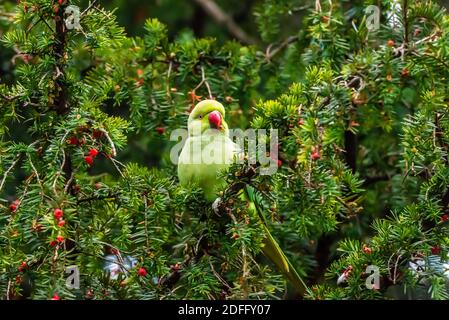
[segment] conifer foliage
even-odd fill
[[[449,206],[449,166],[448,69],[449,16],[441,4],[424,1],[285,1],[261,0],[253,9],[260,36],[253,46],[233,40],[223,43],[213,38],[196,38],[189,34],[172,38],[166,26],[154,17],[145,20],[142,36],[129,36],[116,20],[115,13],[103,8],[101,1],[55,0],[23,0],[0,3],[0,127],[0,296],[4,299],[269,299],[293,297],[281,273],[260,254],[263,237],[260,221],[248,213],[248,206],[236,193],[246,184],[253,186],[270,230],[309,287],[305,299],[449,298],[445,268],[447,262]],[[169,138],[174,129],[185,128],[190,109],[202,99],[216,99],[224,104],[230,128],[278,129],[279,134],[277,174],[261,175],[258,165],[235,165],[221,175],[229,184],[220,194],[220,208],[210,206],[197,186],[180,187],[169,153],[176,142]],[[68,288],[66,268],[74,265],[79,271],[80,286]],[[369,28],[367,6],[376,5],[380,12],[378,28]],[[68,7],[79,8],[79,27],[67,27]],[[377,268],[380,280],[368,289],[369,266]],[[301,24],[282,23],[301,16]]]

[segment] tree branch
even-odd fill
[[[236,24],[232,17],[227,14],[212,0],[195,0],[196,3],[203,8],[204,11],[209,15],[218,23],[224,25],[228,29],[229,33],[241,42],[245,44],[253,44],[257,41],[250,36],[242,29]]]

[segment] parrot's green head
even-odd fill
[[[228,135],[228,126],[224,118],[225,116],[225,110],[222,104],[214,100],[203,100],[197,104],[191,112],[189,116],[188,122],[188,126],[189,136],[200,135],[211,129],[215,129],[218,132]]]

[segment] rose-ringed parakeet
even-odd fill
[[[228,126],[225,120],[225,110],[222,104],[214,100],[204,100],[197,104],[191,112],[188,119],[188,137],[180,154],[178,164],[178,175],[181,185],[187,185],[195,181],[203,191],[206,200],[212,202],[217,199],[217,192],[225,190],[226,182],[218,177],[218,173],[228,168],[235,160],[240,151],[240,147],[230,139]],[[259,205],[254,188],[247,186],[239,192],[238,196],[249,203],[249,210],[251,214],[256,214],[261,220],[265,236],[262,249],[265,256],[270,259],[287,278],[301,296],[306,292],[306,286],[267,228],[267,223]]]

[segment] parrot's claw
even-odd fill
[[[212,205],[212,209],[213,209],[215,214],[220,217],[221,217],[220,212],[220,208],[222,201],[221,197],[217,197],[219,198],[216,198]]]

